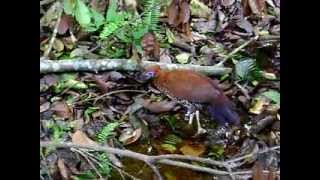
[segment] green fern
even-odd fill
[[[259,67],[257,65],[256,61],[253,59],[243,59],[239,61],[235,66],[236,79],[239,80],[244,81],[248,81],[259,80],[261,77],[261,75]]]
[[[111,0],[110,3],[109,7],[107,12],[105,25],[101,33],[100,32],[100,37],[101,39],[105,39],[122,27],[128,23],[128,21],[126,20],[129,16],[128,13],[124,12],[121,12],[117,11],[117,1],[115,0]]]
[[[118,128],[119,123],[117,122],[113,122],[115,123],[110,123],[105,126],[97,136],[98,142],[102,144],[105,143],[108,138],[112,135],[113,135],[113,131],[114,131],[117,126]]]
[[[155,32],[159,31],[159,27],[158,25],[160,14],[160,5],[161,1],[159,0],[147,0],[144,5],[145,9],[146,9],[143,16],[143,23],[145,27],[148,31],[152,31]]]

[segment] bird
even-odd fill
[[[196,134],[201,134],[206,133],[206,130],[201,127],[198,107],[202,105],[207,105],[207,109],[210,114],[218,123],[218,124],[223,126],[228,125],[240,125],[240,118],[236,110],[234,103],[227,97],[219,86],[218,80],[210,78],[203,74],[190,70],[184,70],[180,69],[172,70],[162,70],[159,65],[152,65],[144,69],[140,76],[140,80],[147,81],[152,80],[152,82],[157,89],[172,99],[187,107],[188,110],[185,116],[189,116],[189,124],[192,124],[193,119],[195,114],[196,118],[198,127]]]

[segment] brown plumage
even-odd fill
[[[226,123],[239,124],[239,116],[235,111],[233,103],[232,103],[219,87],[217,81],[213,80],[206,76],[196,72],[188,70],[179,70],[167,71],[161,70],[159,66],[154,66],[147,69],[143,74],[144,79],[149,79],[153,78],[153,83],[159,90],[168,95],[178,100],[183,100],[187,101],[191,103],[198,103],[210,105],[208,107],[209,111],[216,120],[220,123]]]

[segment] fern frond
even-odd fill
[[[106,142],[106,141],[109,137],[110,136],[112,135],[115,128],[118,127],[119,123],[117,122],[113,122],[115,123],[110,123],[105,126],[97,136],[98,142],[102,144]]]
[[[143,24],[145,28],[149,31],[151,31],[155,32],[159,31],[159,26],[158,26],[160,14],[160,7],[161,1],[159,0],[146,0],[144,3],[145,10],[144,13],[142,20],[143,18]]]

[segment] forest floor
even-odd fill
[[[185,179],[280,179],[280,0],[212,0],[175,0],[171,1],[149,0],[63,0],[62,2],[53,0],[41,0],[40,5],[40,61],[41,65],[40,88],[40,179],[166,179],[170,180]],[[162,68],[179,67],[189,69],[204,73],[210,77],[219,80],[219,86],[236,106],[237,111],[241,117],[240,126],[220,127],[205,109],[200,111],[200,123],[207,133],[196,136],[197,126],[195,121],[191,126],[185,119],[186,109],[159,91],[150,83],[140,81],[141,68],[147,63],[161,63]],[[182,66],[169,66],[177,64]]]

